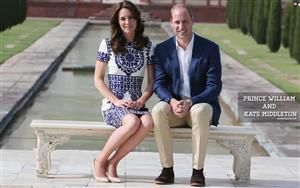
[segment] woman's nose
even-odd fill
[[[127,24],[130,22],[130,18],[126,18],[125,20],[125,24],[126,22]]]

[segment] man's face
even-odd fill
[[[179,7],[181,8],[177,8],[172,11],[172,16],[170,22],[171,22],[171,26],[175,34],[177,39],[190,39],[192,36],[192,30],[193,22],[191,17],[186,9]]]

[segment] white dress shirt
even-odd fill
[[[178,56],[180,69],[180,84],[181,82],[180,89],[180,94],[182,98],[191,98],[190,91],[190,85],[189,81],[190,81],[188,73],[190,62],[191,64],[192,55],[194,40],[194,33],[190,42],[185,50],[178,44],[177,39],[176,42],[176,48]]]

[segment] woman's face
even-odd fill
[[[129,9],[123,8],[119,11],[119,13],[118,18],[120,27],[123,32],[123,34],[127,35],[134,34],[135,34],[135,30],[137,26],[137,22],[133,15],[132,14]]]

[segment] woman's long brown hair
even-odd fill
[[[147,45],[149,41],[148,37],[143,35],[144,31],[144,26],[143,21],[141,18],[141,14],[137,7],[131,2],[129,1],[124,1],[117,4],[114,9],[113,15],[110,20],[111,26],[111,43],[112,49],[115,54],[119,53],[123,53],[127,51],[126,50],[125,46],[126,40],[120,27],[119,22],[119,13],[122,8],[124,8],[128,9],[136,20],[137,21],[137,25],[134,38],[135,48],[140,49],[141,49]]]

